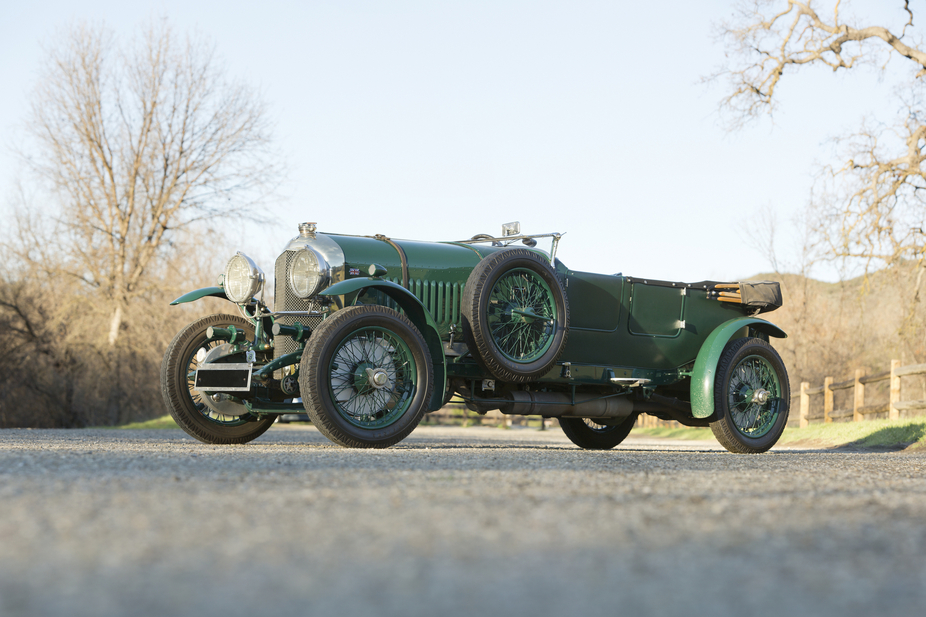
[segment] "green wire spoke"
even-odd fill
[[[411,404],[417,385],[417,375],[413,358],[410,350],[403,340],[390,330],[378,327],[367,327],[354,331],[341,341],[334,353],[329,368],[329,385],[334,405],[338,413],[349,422],[361,428],[375,429],[390,425],[401,417]],[[387,387],[377,388],[368,381],[367,369],[385,371],[387,378]]]
[[[498,279],[488,295],[486,322],[493,342],[503,356],[515,362],[526,363],[535,361],[547,351],[552,343],[555,331],[549,322],[556,319],[555,299],[549,287],[537,273],[523,268],[510,271]],[[536,315],[536,320],[529,315]]]
[[[740,361],[732,372],[727,397],[728,406],[734,426],[744,436],[755,438],[761,437],[770,431],[776,420],[780,403],[781,387],[780,382],[772,366],[761,356],[748,356]],[[752,397],[760,389],[768,391],[770,395],[762,405],[754,401]]]

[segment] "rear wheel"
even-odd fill
[[[431,359],[422,335],[407,317],[387,307],[368,305],[347,307],[326,318],[310,337],[300,364],[300,386],[305,407],[314,425],[333,442],[346,447],[369,448],[385,448],[401,441],[418,425],[430,401],[434,380]]]
[[[730,342],[721,356],[715,376],[714,403],[718,420],[709,425],[717,440],[730,452],[747,454],[765,452],[778,441],[787,423],[789,413],[790,395],[789,381],[784,364],[777,352],[766,342],[756,338],[742,338]]]
[[[630,433],[635,423],[636,415],[634,414],[620,421],[616,420],[612,423],[604,424],[589,418],[569,418],[565,417],[559,418],[559,423],[567,437],[576,445],[581,448],[602,450],[611,449],[622,442]]]
[[[218,444],[237,444],[249,442],[264,433],[274,422],[275,416],[260,419],[250,414],[242,404],[227,400],[217,404],[204,399],[206,394],[193,390],[194,379],[199,363],[197,356],[200,350],[209,351],[219,346],[221,342],[208,339],[206,332],[209,327],[225,327],[232,326],[245,331],[248,338],[253,338],[254,328],[252,324],[240,316],[218,314],[205,317],[190,324],[180,331],[169,345],[161,365],[161,388],[166,407],[178,426],[195,438],[205,443]]]

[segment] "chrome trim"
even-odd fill
[[[315,222],[304,222],[299,224],[298,228],[301,236],[308,238],[315,238],[317,229],[317,226]]]
[[[308,245],[323,257],[329,268],[331,285],[345,279],[344,267],[345,259],[342,249],[331,237],[323,233],[316,233],[314,238],[307,238],[300,235],[291,239],[284,248],[282,252],[302,250]]]
[[[493,246],[506,247],[519,240],[533,240],[537,238],[552,238],[551,249],[549,253],[550,261],[553,264],[560,239],[566,234],[555,232],[554,233],[534,234],[527,234],[511,236],[492,237],[486,234],[481,234],[466,240],[452,241],[458,244],[474,244],[484,242],[491,242]]]
[[[252,372],[253,365],[250,363],[210,363],[205,365],[198,367],[194,378],[194,386],[192,389],[199,392],[230,392],[234,391],[249,392],[251,388]],[[247,385],[240,387],[199,387],[199,376],[201,371],[219,371],[223,372],[228,371],[238,371],[247,373]]]
[[[493,241],[498,242],[512,242],[517,240],[552,237],[558,240],[565,234],[556,232],[555,233],[535,234],[528,234],[512,236],[491,237],[487,235],[480,235],[476,237],[465,240],[453,241],[457,243],[470,244]]]
[[[609,380],[615,384],[633,388],[650,383],[652,381],[647,378],[619,377],[614,377]]]
[[[318,316],[323,315],[327,312],[323,311],[275,311],[267,313],[272,316],[284,316],[288,315],[307,316]]]
[[[297,297],[304,300],[311,298],[330,284],[331,278],[331,269],[328,263],[320,252],[316,250],[309,244],[304,244],[302,249],[294,252],[299,253],[300,251],[311,252],[315,257],[319,268],[318,272],[320,276],[318,283],[305,295],[297,293],[293,281],[293,277],[296,270],[294,266],[295,259],[299,257],[294,255],[292,264],[289,269],[286,282],[290,291]]]
[[[238,251],[228,262],[223,272],[223,288],[228,299],[237,304],[249,304],[251,301],[263,287],[265,280],[265,274],[252,258],[240,251]],[[249,292],[244,300],[240,301],[232,298],[226,285],[228,281],[228,271],[232,262],[239,256],[244,258],[249,269],[248,277],[251,281]]]

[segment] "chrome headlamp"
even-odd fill
[[[239,251],[227,264],[225,271],[223,284],[226,296],[233,302],[240,304],[247,304],[260,290],[264,281],[264,273],[251,258]]]
[[[309,246],[305,246],[302,250],[297,251],[291,263],[289,277],[289,284],[291,289],[296,296],[303,299],[313,296],[326,286],[330,277],[330,269],[326,261],[319,253]]]

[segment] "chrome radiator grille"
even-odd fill
[[[291,264],[297,251],[286,251],[276,260],[274,272],[274,311],[307,311],[320,310],[320,304],[313,299],[303,300],[294,295],[287,284]],[[292,325],[298,321],[313,330],[319,326],[322,320],[322,315],[315,316],[279,316],[275,320],[284,325]],[[288,336],[280,336],[274,340],[274,358],[297,351],[299,345]]]

